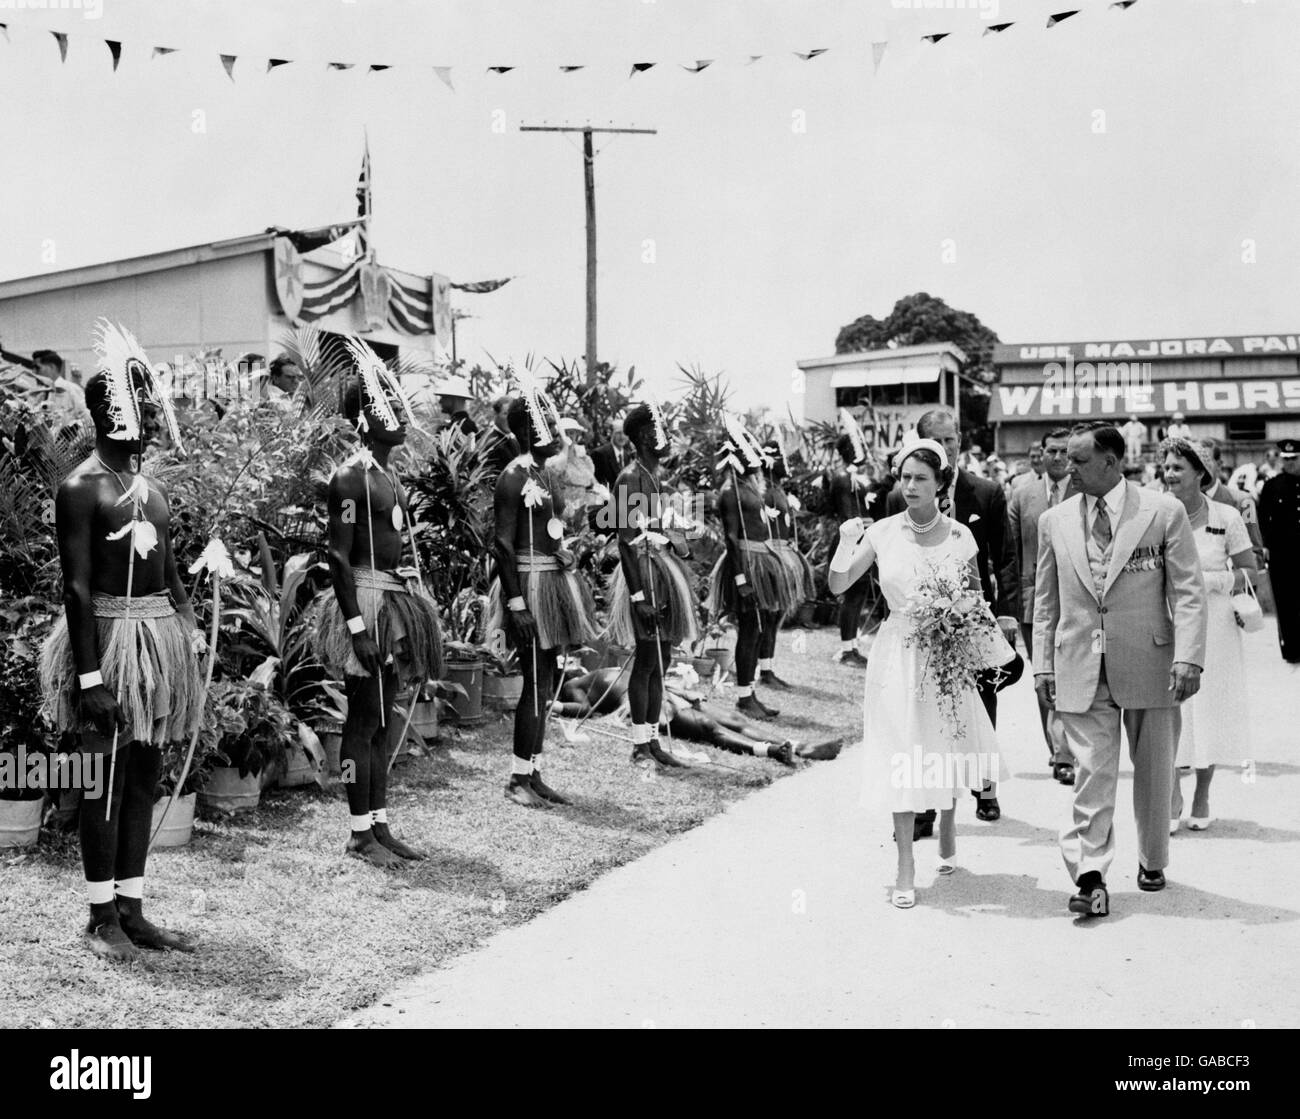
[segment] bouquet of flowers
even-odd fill
[[[971,586],[971,573],[965,565],[949,562],[929,565],[908,596],[903,612],[911,620],[905,643],[920,649],[925,655],[923,689],[934,688],[941,711],[956,739],[965,738],[965,727],[960,716],[962,692],[976,688],[979,675],[990,666],[990,652],[999,637],[997,625],[978,588]]]

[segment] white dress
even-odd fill
[[[1181,706],[1181,727],[1177,755],[1177,766],[1203,768],[1222,763],[1234,764],[1251,757],[1250,718],[1242,629],[1235,622],[1228,577],[1232,570],[1230,556],[1252,548],[1248,532],[1238,511],[1222,503],[1208,499],[1208,521],[1194,532],[1202,570],[1207,577],[1207,625],[1205,660],[1200,691]]]
[[[1002,781],[1010,775],[999,753],[995,732],[976,690],[966,688],[958,701],[958,724],[965,732],[959,738],[940,706],[932,684],[924,675],[924,650],[905,642],[912,623],[903,611],[907,598],[930,565],[953,564],[964,567],[977,553],[976,541],[966,527],[952,520],[948,537],[933,548],[918,545],[904,526],[905,512],[875,522],[865,530],[877,556],[880,586],[891,612],[878,631],[866,673],[864,709],[865,754],[863,804],[889,813],[951,808],[958,793],[982,789],[987,781]],[[1002,663],[1011,658],[991,649],[988,664]],[[995,644],[1013,656],[1005,641],[998,637]]]

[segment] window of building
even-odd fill
[[[1226,436],[1229,441],[1264,441],[1266,437],[1266,417],[1247,416],[1228,420],[1226,424]]]

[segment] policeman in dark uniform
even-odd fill
[[[1281,472],[1264,482],[1258,504],[1259,524],[1267,556],[1270,584],[1277,610],[1279,637],[1283,659],[1290,663],[1300,663],[1300,581],[1296,577],[1300,570],[1300,439],[1287,438],[1277,441],[1281,459]]]

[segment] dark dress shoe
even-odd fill
[[[1140,890],[1151,892],[1157,892],[1163,890],[1166,886],[1166,879],[1163,870],[1148,871],[1140,865],[1137,879],[1137,883]]]
[[[838,657],[838,664],[854,667],[865,668],[868,664],[868,659],[861,654],[858,650],[853,649],[842,653]]]
[[[913,840],[915,841],[924,838],[932,837],[934,829],[934,821],[933,817],[927,818],[923,816],[919,816],[914,819]]]
[[[1109,916],[1109,901],[1107,888],[1102,884],[1081,890],[1070,898],[1067,909],[1072,913],[1084,916]]]
[[[984,798],[981,793],[973,793],[977,800],[976,819],[988,822],[995,822],[1001,818],[1000,806],[996,797]]]
[[[1053,764],[1053,775],[1056,781],[1066,786],[1073,786],[1075,782],[1075,773],[1073,765],[1066,763]]]

